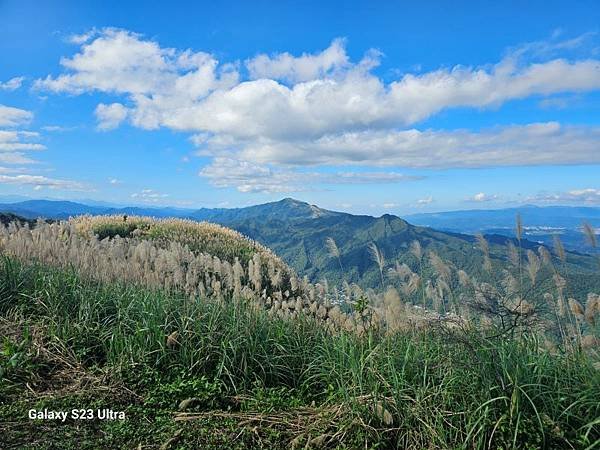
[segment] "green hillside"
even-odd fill
[[[381,217],[361,216],[325,210],[290,198],[277,202],[248,208],[228,210],[206,210],[197,216],[224,224],[268,246],[300,274],[306,275],[315,282],[326,278],[330,284],[339,284],[344,281],[357,283],[365,288],[380,286],[379,270],[369,255],[369,245],[374,242],[383,254],[387,268],[393,267],[397,261],[408,264],[413,271],[417,271],[418,262],[409,251],[412,241],[419,241],[425,255],[431,250],[456,267],[476,276],[482,276],[483,256],[474,236],[436,230],[412,225],[400,218],[392,215],[385,215]],[[600,287],[600,282],[595,271],[598,265],[596,258],[567,251],[567,263],[560,266],[562,270],[577,283],[577,291],[583,294]],[[498,235],[486,236],[489,242],[492,259],[499,265],[506,263],[510,238]],[[326,245],[327,237],[333,238],[339,248],[342,271],[336,258],[332,258]],[[523,239],[522,250],[537,250],[539,244]],[[388,279],[388,283],[394,283],[395,279]],[[430,268],[426,267],[424,272],[430,272]]]
[[[314,283],[327,279],[330,285],[341,285],[342,281],[358,284],[364,288],[381,287],[379,270],[370,257],[369,246],[374,242],[384,255],[386,271],[399,263],[405,263],[415,272],[421,272],[419,263],[409,252],[410,244],[416,240],[423,248],[423,274],[427,279],[431,273],[428,255],[431,250],[458,269],[478,277],[482,276],[483,258],[474,236],[447,230],[441,230],[418,226],[392,215],[376,217],[331,211],[290,198],[279,201],[242,208],[226,208],[189,210],[169,208],[115,208],[91,206],[72,202],[32,201],[11,205],[0,205],[6,211],[23,211],[22,217],[35,218],[58,219],[85,214],[98,215],[172,217],[217,223],[236,230],[271,249],[297,272],[300,277],[307,276]],[[569,280],[575,295],[582,299],[589,291],[600,291],[600,282],[593,272],[598,267],[597,258],[582,253],[566,252],[566,263],[556,264]],[[485,235],[490,243],[491,257],[497,266],[503,266],[507,259],[507,242],[512,239],[504,233]],[[547,213],[538,216],[524,215],[523,257],[528,249],[536,251],[539,243],[527,240],[528,217],[538,227]],[[340,251],[340,260],[331,257],[325,244],[327,238],[334,239]],[[504,211],[503,223],[514,223],[516,211]],[[557,211],[557,220],[570,214],[571,209]],[[388,278],[385,283],[398,285],[397,278]],[[128,234],[131,230],[120,228],[112,231]],[[552,236],[544,241],[548,248],[552,247]],[[565,237],[565,248],[569,248],[569,240]],[[215,247],[210,250],[222,253]],[[480,223],[473,219],[474,226]],[[581,247],[590,251],[594,249]]]

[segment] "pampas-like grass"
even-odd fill
[[[583,230],[586,237],[588,243],[593,247],[597,247],[597,239],[596,234],[594,229],[589,223],[585,222],[583,225]]]
[[[519,265],[519,253],[517,248],[512,241],[508,241],[507,248],[508,258],[513,267],[518,267]]]
[[[431,265],[434,269],[437,277],[444,280],[448,285],[450,281],[451,273],[450,267],[433,251],[429,251],[429,258]]]
[[[299,281],[295,273],[269,250],[235,232],[213,224],[174,220],[157,220],[135,217],[129,217],[124,231],[122,217],[83,217],[51,224],[40,222],[34,229],[16,224],[0,227],[0,250],[23,261],[33,261],[62,268],[73,267],[83,276],[102,282],[124,282],[167,291],[181,291],[191,298],[208,297],[218,301],[233,299],[249,300],[268,308],[281,309],[283,298],[288,299],[291,291],[298,299],[285,302],[286,312],[290,307],[295,311],[303,308],[298,305],[311,300],[316,304],[311,316],[324,320],[327,316],[325,305],[329,305],[336,296],[325,279],[315,287],[305,279]],[[218,255],[207,254],[204,250],[213,247],[212,238],[219,242]],[[242,255],[254,254],[243,260],[233,253],[237,250]],[[131,231],[132,226],[141,231],[134,237]],[[109,230],[115,235],[99,238]],[[114,229],[118,230],[127,237],[121,237]],[[272,303],[271,297],[278,299]]]
[[[580,302],[573,298],[569,298],[568,301],[569,307],[572,313],[573,314],[579,319],[584,317],[585,312],[583,307]]]
[[[596,320],[595,318],[596,314],[600,314],[600,296],[593,293],[589,293],[587,297],[585,308],[584,316],[587,323],[592,327],[596,325]]]
[[[489,244],[485,238],[480,232],[476,236],[477,241],[481,251],[482,251],[484,257],[484,261],[483,265],[484,269],[489,273],[492,269],[492,265],[490,257],[489,248]]]
[[[553,237],[553,243],[555,252],[559,258],[563,263],[566,261],[566,255],[564,247],[560,238],[556,233]]]
[[[523,234],[523,227],[522,218],[519,212],[516,216],[516,228],[515,228],[517,240],[521,241]]]
[[[526,269],[532,285],[536,284],[537,277],[541,266],[539,257],[531,250],[527,250],[527,264]]]
[[[385,259],[383,254],[378,247],[375,242],[371,242],[368,247],[369,255],[372,260],[377,266],[379,270],[380,274],[381,286],[383,290],[384,287],[384,278],[383,273],[385,266]]]

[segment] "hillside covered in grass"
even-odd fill
[[[242,208],[224,208],[191,210],[171,208],[118,208],[103,206],[87,206],[79,203],[42,200],[0,205],[0,210],[13,211],[31,219],[39,217],[62,219],[87,213],[95,215],[132,216],[178,217],[190,220],[217,223],[237,231],[271,249],[302,277],[307,276],[312,283],[320,283],[325,279],[332,285],[340,285],[344,282],[355,283],[364,289],[381,287],[379,269],[370,258],[369,247],[374,242],[384,258],[385,272],[399,264],[407,264],[415,273],[423,270],[428,277],[436,270],[425,257],[423,269],[410,252],[412,242],[419,241],[425,255],[432,251],[457,268],[479,277],[483,275],[483,258],[474,235],[459,233],[455,230],[443,231],[413,224],[399,217],[387,214],[380,217],[351,214],[329,210],[290,198],[279,201]],[[584,253],[594,251],[585,241],[583,235],[579,232],[577,249],[583,253],[569,252],[569,236],[561,236],[567,257],[560,269],[571,281],[571,288],[583,299],[589,291],[600,291],[600,282],[595,275],[598,259]],[[526,231],[529,225],[539,225],[542,217],[528,215],[523,216],[524,234],[519,243],[515,236],[507,237],[504,233],[487,235],[492,259],[499,264],[507,264],[509,260],[509,244],[520,245],[523,249],[536,251],[540,244]],[[504,212],[503,219],[514,230],[518,209]],[[596,215],[590,213],[586,215],[573,213],[569,223],[577,221],[580,227],[588,216],[592,222]],[[339,251],[339,258],[332,256],[326,243],[329,238],[333,238]],[[544,245],[558,258],[551,235]],[[559,215],[566,216],[572,210],[565,208]],[[400,288],[398,281],[390,277],[389,282]],[[120,233],[129,233],[128,229],[120,228]],[[472,220],[474,227],[479,222]],[[469,228],[474,233],[478,228]],[[528,219],[536,220],[529,224]]]
[[[0,229],[0,328],[4,337],[0,357],[0,430],[7,448],[281,449],[298,448],[440,448],[596,448],[600,439],[600,361],[598,350],[600,298],[592,292],[583,303],[568,296],[568,280],[560,278],[544,296],[532,289],[542,268],[552,272],[556,261],[542,252],[519,255],[512,274],[501,274],[482,239],[477,245],[488,274],[484,281],[458,272],[439,256],[432,259],[438,270],[434,282],[440,286],[453,276],[461,277],[464,289],[460,298],[449,289],[417,309],[383,277],[384,289],[376,291],[349,284],[343,298],[324,284],[313,284],[299,277],[269,250],[238,233],[214,224],[132,217],[85,217],[65,222],[9,225]],[[79,408],[110,409],[125,413],[125,420],[56,421],[28,420],[28,410]],[[405,290],[417,275],[398,268]]]

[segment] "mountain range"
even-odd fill
[[[62,219],[81,214],[93,214],[144,215],[158,217],[175,217],[214,222],[233,228],[271,248],[301,275],[306,275],[313,281],[327,280],[338,285],[342,280],[359,283],[365,287],[377,287],[380,279],[378,268],[370,257],[368,246],[374,241],[386,260],[387,267],[391,267],[396,261],[415,266],[415,260],[408,251],[411,241],[418,240],[426,252],[432,250],[459,268],[473,274],[480,273],[483,259],[472,232],[485,230],[493,259],[503,262],[506,258],[506,244],[510,241],[516,213],[521,213],[531,240],[522,240],[523,249],[537,249],[539,239],[531,233],[532,227],[548,223],[555,227],[574,227],[583,218],[596,224],[600,209],[587,212],[583,209],[574,210],[561,208],[551,209],[533,207],[519,210],[483,211],[464,211],[460,213],[423,214],[408,217],[411,223],[392,214],[376,217],[332,211],[289,198],[280,201],[242,208],[197,209],[126,207],[95,205],[64,201],[32,200],[14,203],[0,204],[0,211],[14,214],[30,219],[41,217],[52,219]],[[595,259],[580,252],[570,252],[567,269],[575,276],[585,278],[581,281],[587,286],[598,265]],[[340,259],[332,258],[325,243],[327,238],[334,239],[339,249]],[[433,228],[414,224],[431,224]]]

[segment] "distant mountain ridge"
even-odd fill
[[[463,232],[474,232],[489,228],[498,228],[507,227],[514,228],[516,214],[520,214],[525,224],[531,227],[546,227],[574,229],[581,226],[582,221],[586,221],[600,228],[600,207],[583,207],[551,206],[543,207],[526,205],[521,207],[490,210],[464,210],[433,213],[412,214],[405,217],[412,223],[439,228],[459,230]]]
[[[232,228],[269,247],[300,274],[308,276],[313,282],[325,278],[331,283],[339,284],[342,280],[359,283],[364,287],[376,287],[379,283],[379,272],[369,254],[368,247],[374,241],[385,257],[389,268],[396,261],[415,264],[408,250],[411,243],[417,239],[422,245],[425,252],[432,250],[458,267],[473,273],[479,273],[484,262],[474,236],[450,230],[441,231],[423,226],[416,226],[399,217],[388,214],[378,217],[331,211],[290,198],[279,201],[242,208],[190,209],[127,207],[120,208],[88,205],[73,202],[31,201],[0,205],[0,210],[31,218],[40,216],[56,219],[61,219],[80,214],[108,214],[145,215],[157,217],[175,217],[214,222]],[[487,237],[491,244],[492,256],[499,261],[506,258],[506,244],[511,239],[502,233],[489,233]],[[572,271],[589,274],[595,267],[596,261],[591,257],[574,253],[569,256]],[[324,243],[329,236],[336,241],[341,254],[340,262],[331,257]],[[537,249],[538,243],[525,240],[522,245],[527,249]],[[345,271],[340,271],[339,262]],[[514,214],[511,219],[514,225]]]
[[[39,200],[29,200],[13,203],[0,203],[0,211],[12,213],[30,219],[35,219],[39,217],[57,219],[64,219],[74,216],[86,214],[96,215],[115,214],[141,215],[159,217],[187,217],[185,213],[188,210],[166,207],[120,207],[92,205],[69,201]]]
[[[600,230],[600,207],[582,207],[552,206],[542,207],[528,205],[520,207],[492,210],[470,210],[415,214],[405,217],[412,223],[418,225],[432,227],[440,230],[472,234],[477,232],[502,234],[510,237],[514,236],[516,215],[520,214],[525,227],[524,234],[528,239],[541,242],[547,245],[551,245],[555,234],[560,236],[566,248],[576,251],[589,253],[595,251],[586,244],[581,228],[583,223],[587,222],[595,228]]]

